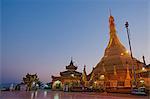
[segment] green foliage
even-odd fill
[[[32,88],[35,88],[38,83],[38,86],[40,82],[38,77],[37,74],[32,74],[34,75],[27,73],[28,74],[24,77],[23,78],[23,82],[27,87],[28,88],[25,90],[29,91],[34,89]]]

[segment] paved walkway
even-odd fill
[[[4,92],[0,92],[0,99],[150,99],[150,97],[148,96],[139,96],[127,94],[123,94],[109,93],[100,93],[96,92],[98,93],[92,92],[67,92],[51,91],[39,91],[35,92],[31,91],[32,92],[20,91],[15,91],[11,92],[7,91],[2,91]]]

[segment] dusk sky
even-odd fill
[[[78,71],[81,73],[85,64],[86,66],[87,73],[90,73],[93,67],[100,61],[103,56],[104,52],[109,40],[109,25],[108,21],[109,15],[109,7],[111,10],[111,12],[115,19],[117,34],[124,45],[129,50],[127,35],[124,23],[127,21],[129,22],[130,33],[133,52],[134,57],[142,61],[142,56],[144,55],[146,59],[148,65],[150,62],[150,10],[150,4],[149,0],[2,0],[1,5],[1,30],[2,28],[1,34],[2,42],[0,47],[1,51],[1,59],[0,70],[1,80],[0,82],[5,83],[21,82],[22,78],[27,73],[37,73],[41,81],[46,82],[50,82],[52,74],[58,76],[60,72],[65,70],[65,66],[69,64],[72,56],[73,58],[74,64],[78,66]]]

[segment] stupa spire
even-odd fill
[[[128,63],[127,65],[127,69],[126,80],[131,80],[129,68]]]
[[[127,71],[126,74],[125,83],[125,87],[131,87],[131,83],[129,82],[131,82],[131,78],[129,68],[129,64],[127,62],[126,65],[127,70],[125,71]]]
[[[87,77],[86,70],[86,65],[84,65],[84,67],[82,75],[82,79],[84,82],[87,81]]]
[[[111,9],[109,7],[109,11],[111,17]]]
[[[110,34],[110,38],[108,46],[109,48],[110,46],[116,44],[114,45],[119,44],[120,46],[120,42],[118,37],[117,37],[115,23],[114,22],[114,18],[111,14],[111,13],[110,11],[109,23],[109,27],[110,31],[109,29]]]
[[[122,54],[120,53],[125,53],[126,49],[125,48],[121,43],[117,35],[115,23],[114,18],[112,15],[111,11],[110,10],[109,23],[109,32],[110,36],[108,45],[105,51],[105,56],[111,56],[115,54],[118,55]]]
[[[67,68],[66,69],[70,71],[74,71],[78,69],[77,68],[74,64],[71,56],[71,60],[69,65],[65,67]]]
[[[71,56],[70,66],[71,65],[73,65],[73,60]]]
[[[84,69],[83,71],[86,75],[86,65],[84,65]]]

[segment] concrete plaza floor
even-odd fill
[[[11,91],[13,92],[8,91],[4,91],[0,92],[0,99],[150,99],[150,96],[140,96],[128,94],[124,94],[112,93],[106,93],[90,92],[69,92],[53,91],[47,91],[42,90],[40,91],[35,91],[37,92],[29,91],[31,92],[21,91]]]

